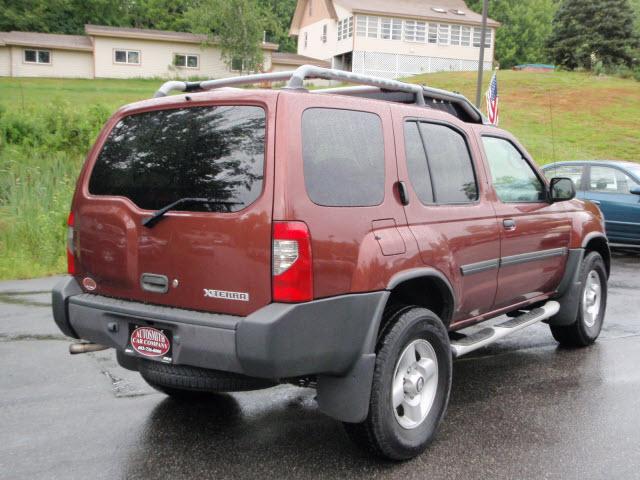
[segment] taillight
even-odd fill
[[[301,302],[313,300],[313,283],[311,241],[308,227],[302,222],[273,222],[273,241],[272,245],[273,259],[273,300],[280,302]]]
[[[74,214],[72,211],[69,215],[67,225],[68,223],[67,234],[67,259],[68,273],[72,275],[75,274],[75,249],[74,226]]]

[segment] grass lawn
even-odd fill
[[[500,127],[511,131],[526,147],[539,164],[545,164],[554,161],[584,159],[614,159],[640,162],[640,82],[611,77],[597,77],[584,73],[561,72],[541,73],[502,71],[498,73],[500,101]],[[472,73],[439,73],[422,75],[409,79],[413,82],[460,92],[475,102],[476,75]],[[489,82],[491,73],[485,76],[485,85]]]
[[[92,104],[100,104],[114,110],[125,104],[152,97],[161,84],[163,80],[139,80],[135,79],[127,80],[103,79],[94,80],[74,79],[13,78],[0,78],[0,104],[11,110],[21,111],[61,102],[70,102],[79,106],[86,106]]]
[[[0,78],[0,279],[23,278],[59,273],[65,270],[64,246],[67,214],[77,175],[87,151],[105,120],[121,105],[151,97],[162,80],[84,80]],[[551,74],[506,71],[499,73],[501,126],[513,132],[541,165],[554,160],[600,158],[640,161],[640,83],[632,80],[560,72]],[[410,81],[461,92],[473,100],[475,94],[475,73],[441,73],[415,76]]]

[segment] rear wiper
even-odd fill
[[[142,225],[148,228],[151,228],[163,218],[166,213],[185,203],[213,204],[218,205],[224,205],[228,208],[234,205],[238,205],[242,203],[221,200],[217,199],[197,198],[182,198],[158,210],[152,215],[142,220]]]

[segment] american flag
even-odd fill
[[[486,94],[487,108],[488,117],[490,123],[494,125],[498,125],[499,121],[499,100],[498,91],[497,72],[494,72],[493,76],[490,83],[489,88]]]

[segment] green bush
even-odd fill
[[[107,107],[100,105],[78,108],[64,102],[55,102],[48,105],[23,111],[0,111],[0,278],[26,278],[65,271],[65,255],[64,251],[66,218],[77,177],[84,157],[110,113]]]

